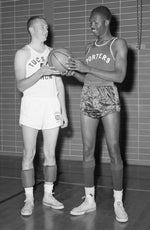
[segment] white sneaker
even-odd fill
[[[44,194],[43,203],[43,205],[56,209],[64,209],[64,205],[62,203],[55,199],[56,198],[52,195],[54,194]]]
[[[33,201],[28,199],[27,199],[23,202],[25,202],[25,204],[23,208],[21,210],[21,215],[26,216],[32,215],[33,210],[34,206]]]
[[[96,203],[93,196],[90,194],[86,196],[84,201],[80,206],[76,207],[75,208],[71,210],[70,214],[72,215],[79,216],[77,215],[82,215],[86,213],[92,212],[96,210]]]
[[[116,217],[116,220],[119,222],[127,222],[128,220],[128,216],[123,206],[123,203],[121,201],[117,201],[114,205],[114,209]]]

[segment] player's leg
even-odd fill
[[[123,165],[120,152],[119,141],[120,123],[120,113],[116,112],[114,112],[102,118],[102,122],[103,124],[105,133],[106,141],[109,153],[111,162],[111,166],[113,183],[113,188],[116,190],[122,190],[122,186],[123,170]]]
[[[34,174],[34,170],[33,161],[35,155],[36,149],[36,142],[38,130],[22,125],[22,131],[24,144],[24,148],[22,164],[22,182],[25,192],[25,204],[21,211],[21,214],[25,216],[27,215],[31,215],[33,210],[34,204],[33,187],[35,182]]]
[[[84,214],[88,212],[94,211],[96,209],[95,196],[94,178],[95,160],[94,153],[95,149],[95,145],[97,129],[99,121],[98,119],[94,119],[89,117],[82,114],[81,115],[81,128],[83,143],[83,175],[85,187],[85,201],[79,206],[73,209],[71,212],[72,215],[80,215]]]
[[[120,113],[118,112],[113,112],[108,115],[103,117],[102,120],[102,121],[104,128],[106,138],[106,142],[107,144],[111,162],[111,167],[113,184],[114,200],[114,207],[117,221],[126,222],[128,219],[128,217],[123,207],[122,199],[123,187],[123,164],[120,152],[119,142],[120,122]]]
[[[94,187],[94,175],[95,163],[95,159],[94,155],[96,138],[97,129],[99,121],[98,119],[94,119],[89,117],[82,114],[81,115],[81,128],[83,144],[83,171],[84,181],[85,187]]]
[[[44,193],[43,204],[47,206],[49,206],[55,209],[63,209],[64,207],[64,205],[55,199],[53,195],[53,190],[54,182],[56,181],[57,173],[57,168],[55,156],[55,152],[58,135],[59,131],[59,127],[55,127],[57,128],[49,129],[45,129],[41,132],[43,132],[43,136],[44,144],[43,142],[44,158],[44,177],[45,181],[44,186]]]

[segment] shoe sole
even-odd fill
[[[93,208],[89,210],[82,212],[77,212],[71,211],[70,214],[74,216],[77,216],[84,215],[84,214],[92,212],[96,210],[96,206],[95,208]]]
[[[59,210],[64,209],[64,206],[54,206],[48,203],[44,202],[43,201],[43,205],[49,207],[53,208],[54,209]]]
[[[27,213],[25,213],[21,212],[21,215],[24,216],[31,216],[33,212]]]
[[[128,222],[128,218],[124,219],[120,219],[116,217],[116,220],[121,223],[125,223]]]

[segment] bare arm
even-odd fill
[[[119,39],[114,42],[113,50],[115,54],[115,69],[112,71],[105,71],[91,67],[80,61],[76,59],[72,60],[70,60],[69,67],[70,70],[78,71],[82,73],[88,73],[92,74],[98,78],[103,79],[109,81],[117,82],[119,83],[123,81],[125,77],[126,73],[127,61],[127,47],[126,43],[123,39]]]
[[[15,57],[14,64],[15,74],[17,85],[18,90],[22,92],[32,86],[44,75],[51,75],[56,74],[56,71],[53,70],[49,67],[45,65],[43,66],[36,72],[27,78],[26,77],[26,64],[28,60],[30,57],[30,52],[27,48],[23,48],[23,49],[17,51]]]
[[[65,96],[65,92],[63,83],[61,77],[56,77],[56,82],[58,93],[58,95],[61,107],[62,117],[62,121],[63,123],[61,127],[64,128],[68,126],[68,120],[66,110]]]

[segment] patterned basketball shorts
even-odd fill
[[[81,96],[80,109],[82,113],[92,118],[97,119],[98,119],[107,115],[114,112],[120,112],[120,103],[118,91],[116,87],[117,86],[94,86],[84,85],[82,91]]]

